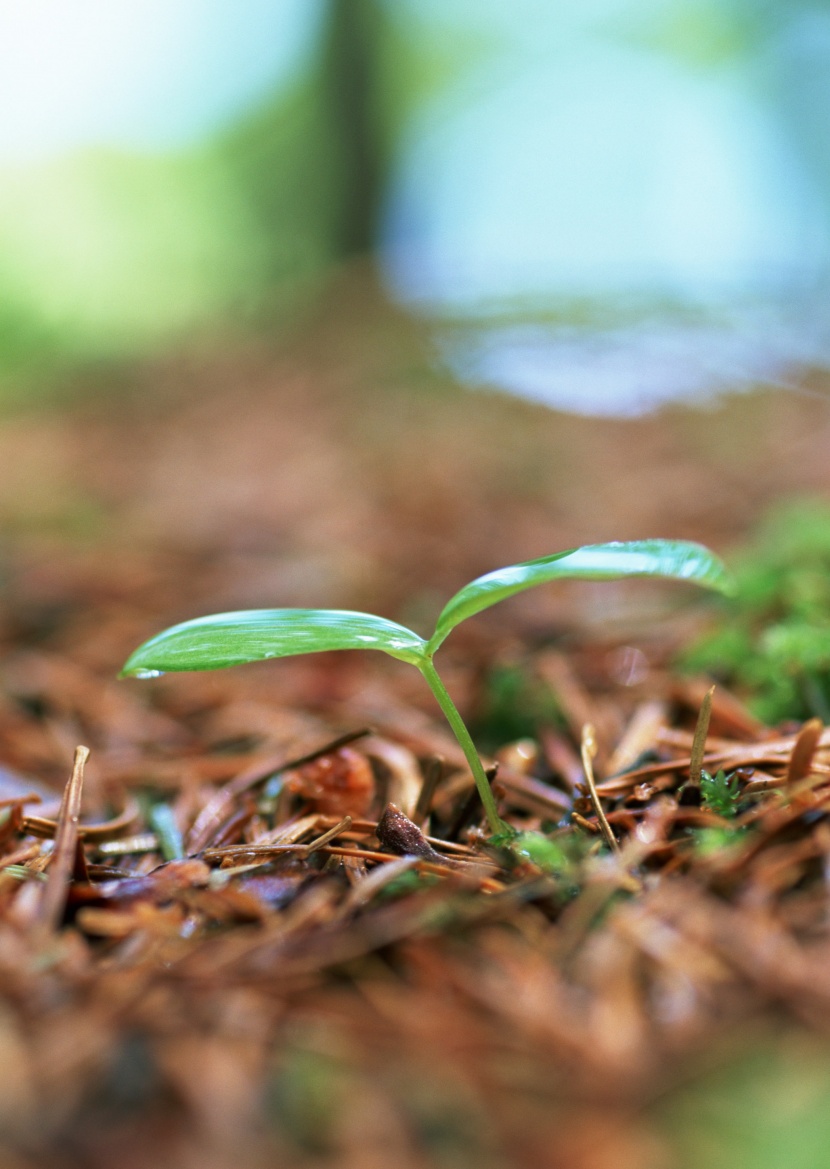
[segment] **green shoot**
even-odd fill
[[[722,562],[702,545],[681,541],[651,540],[588,546],[498,570],[481,577],[462,588],[445,606],[428,641],[399,624],[372,615],[338,610],[276,609],[225,613],[188,621],[166,630],[144,643],[129,658],[121,673],[147,679],[170,671],[203,670],[306,653],[346,649],[375,649],[416,666],[434,694],[468,762],[493,834],[509,830],[501,820],[481,761],[468,730],[434,666],[433,656],[450,632],[464,620],[524,589],[558,579],[613,579],[631,576],[648,576],[687,581],[723,592],[731,591],[731,581]]]

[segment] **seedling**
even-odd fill
[[[347,649],[376,649],[417,667],[433,692],[469,764],[493,834],[510,830],[501,820],[485,771],[470,735],[435,666],[432,658],[450,632],[463,621],[522,590],[561,578],[606,580],[632,576],[647,576],[688,581],[724,592],[731,591],[731,581],[722,562],[702,545],[681,541],[650,540],[587,546],[499,569],[476,579],[453,596],[439,615],[435,630],[427,641],[403,625],[370,614],[348,611],[289,608],[225,613],[190,620],[165,630],[140,646],[127,661],[121,674],[151,679],[167,672],[211,669],[306,653]]]

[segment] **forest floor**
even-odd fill
[[[578,419],[450,384],[432,365],[428,341],[407,321],[358,294],[343,308],[336,294],[289,344],[217,342],[209,352],[88,372],[69,403],[17,411],[0,421],[2,564],[0,706],[0,1163],[11,1167],[354,1166],[607,1169],[825,1164],[830,1090],[829,736],[818,724],[764,728],[723,688],[716,689],[704,766],[732,778],[704,791],[688,782],[693,735],[708,681],[672,671],[672,652],[707,616],[685,593],[610,584],[537,590],[465,626],[442,651],[448,683],[499,771],[494,787],[505,819],[549,838],[520,852],[488,846],[469,774],[416,672],[376,655],[337,654],[138,683],[116,678],[129,651],[170,622],[213,611],[289,604],[364,609],[425,626],[452,592],[481,571],[583,543],[654,535],[701,539],[726,555],[770,502],[786,494],[830,494],[830,415],[819,378],[808,397],[768,391],[637,420]],[[596,727],[598,789],[620,851],[605,847],[586,787],[579,747],[586,722]],[[90,748],[88,763],[64,794],[78,744]],[[384,811],[392,802],[424,835]]]

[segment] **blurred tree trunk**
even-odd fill
[[[329,0],[323,35],[322,58],[322,83],[332,149],[331,173],[336,185],[337,206],[333,241],[338,257],[343,258],[371,253],[376,246],[387,171],[387,153],[383,130],[383,98],[380,81],[384,30],[384,16],[380,0]]]

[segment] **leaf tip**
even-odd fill
[[[130,655],[118,674],[118,679],[133,678],[144,680],[162,677],[165,671],[144,664],[141,659],[141,651],[144,647],[140,647]]]

